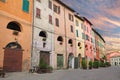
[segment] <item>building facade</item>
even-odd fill
[[[32,24],[31,26],[32,20],[32,0],[18,0],[20,1],[12,0],[0,0],[0,32],[3,35],[0,35],[0,67],[4,67],[2,68],[6,71],[13,71],[11,72],[17,71],[21,71],[28,70],[30,68],[31,54],[31,50],[32,28]]]
[[[75,64],[79,67],[81,67],[81,64],[82,58],[86,57],[85,56],[84,51],[85,53],[84,49],[85,51],[84,42],[84,38],[81,38],[84,36],[82,34],[84,33],[83,26],[83,19],[77,14],[75,14],[74,24],[75,22],[74,26],[75,24],[75,30],[76,28],[75,32],[76,30],[76,56],[74,57],[78,58],[78,62],[77,60],[78,64],[77,63]]]
[[[95,51],[96,49],[96,54],[95,59],[97,60],[101,60],[104,56],[105,58],[105,41],[101,35],[94,29],[93,29],[95,36],[95,49],[96,47]]]
[[[120,66],[120,56],[113,56],[115,57],[111,57],[110,60],[111,65],[116,66]]]
[[[114,52],[111,52],[107,53],[107,62],[110,62],[112,64],[110,65],[116,66],[120,66],[120,52],[118,51]]]
[[[54,20],[54,65],[56,69],[66,68],[66,63],[65,65],[66,57],[66,48],[65,33],[65,18],[64,14],[65,16],[64,6],[60,3],[56,1],[53,1],[53,8],[54,14],[53,12],[54,17],[53,22]]]
[[[43,59],[47,64],[53,66],[54,68],[53,64],[54,66],[53,60],[54,62],[53,57],[53,46],[54,41],[53,36],[54,38],[53,31],[54,33],[54,28],[53,23],[54,25],[53,18],[53,9],[52,11],[53,7],[52,4],[53,4],[52,0],[34,0],[33,15],[33,28],[32,35],[33,33],[32,37],[33,36],[32,40],[33,44],[32,49],[32,60],[31,65],[32,63],[31,67],[38,66],[40,64],[40,60],[42,60]]]
[[[84,32],[85,40],[84,38],[85,50],[85,57],[87,60],[88,61],[92,60],[93,62],[94,58],[94,57],[92,49],[93,48],[92,43],[92,39],[91,41],[92,37],[92,26],[91,28],[92,24],[90,21],[89,21],[84,17],[83,16],[84,20],[84,24],[83,22],[84,28]]]

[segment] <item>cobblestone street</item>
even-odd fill
[[[40,74],[35,73],[21,72],[7,73],[5,78],[0,78],[0,80],[120,80],[120,67],[114,66],[107,68],[103,68],[88,70],[76,69],[72,70],[74,69],[68,70],[57,70],[52,73]]]

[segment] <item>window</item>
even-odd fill
[[[23,3],[22,10],[26,12],[29,12],[29,0],[23,0]]]
[[[55,20],[56,26],[60,27],[59,26],[59,19],[57,17]]]
[[[71,27],[71,32],[73,32],[73,26],[71,24],[70,29]]]
[[[53,16],[49,15],[49,23],[52,24],[52,17]]]
[[[52,8],[52,2],[49,0],[48,8],[49,7],[51,10]]]
[[[76,26],[79,26],[79,23],[77,19],[76,22]]]
[[[0,0],[0,1],[5,2],[7,0]]]
[[[39,2],[41,2],[41,0],[36,0]]]
[[[71,44],[72,44],[72,39],[69,39],[68,43]]]
[[[78,38],[78,30],[76,30],[76,35]]]
[[[90,41],[89,40],[89,37],[86,33],[86,40]]]
[[[58,14],[60,14],[60,6],[58,6]]]
[[[20,24],[14,21],[9,23],[8,22],[7,28],[13,30],[20,32],[21,32],[20,25]]]
[[[85,35],[86,34],[82,33],[82,39],[85,39]]]
[[[46,41],[47,37],[47,35],[46,31],[41,31],[39,34],[40,37],[42,37],[42,41]],[[45,45],[47,44],[43,43],[43,47],[45,47]]]
[[[72,16],[69,12],[68,16],[70,21],[74,21],[73,14]]]
[[[57,41],[59,41],[63,42],[63,40],[62,36],[59,36],[57,39]]]
[[[81,24],[81,29],[83,29],[83,25],[84,26],[82,22]]]
[[[53,5],[54,9],[54,12],[58,13],[57,12],[57,6],[55,5]]]
[[[93,43],[93,38],[91,38],[91,42]]]
[[[39,36],[43,37],[47,37],[47,33],[45,31],[41,31],[39,34]]]
[[[16,42],[12,42],[10,43],[5,47],[7,48],[18,49],[22,49],[21,45]]]
[[[36,16],[37,18],[41,18],[40,12],[41,12],[39,8],[36,8]]]
[[[53,8],[54,12],[55,12],[59,14],[60,14],[60,6],[56,6],[54,3]]]
[[[82,45],[80,44],[82,43],[78,42],[78,46]]]

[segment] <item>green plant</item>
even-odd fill
[[[93,64],[93,68],[98,68],[99,66],[99,61],[94,61]]]
[[[37,72],[39,73],[43,73],[52,72],[53,69],[52,66],[50,66],[45,62],[43,58],[40,59],[39,67]]]
[[[100,68],[101,67],[105,67],[105,63],[101,61],[99,63]]]
[[[91,61],[89,61],[89,69],[92,69],[93,65],[93,62]]]
[[[105,62],[106,67],[107,67],[111,66],[110,62]]]
[[[45,62],[43,58],[40,59],[39,68],[42,69],[47,69],[48,67],[47,63]]]
[[[82,59],[82,67],[83,69],[87,69],[87,64],[85,59]]]

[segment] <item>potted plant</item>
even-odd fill
[[[89,69],[92,69],[93,65],[93,62],[91,61],[89,61]]]
[[[46,63],[42,57],[40,60],[39,67],[37,71],[39,73],[43,73],[52,72],[53,68]]]
[[[94,61],[93,64],[93,68],[98,68],[99,66],[99,61]]]
[[[84,59],[82,59],[82,67],[83,69],[87,69],[87,67],[86,60]]]
[[[40,59],[39,67],[37,72],[40,73],[46,73],[47,71],[47,65],[48,67],[47,63],[43,60],[43,58]]]

